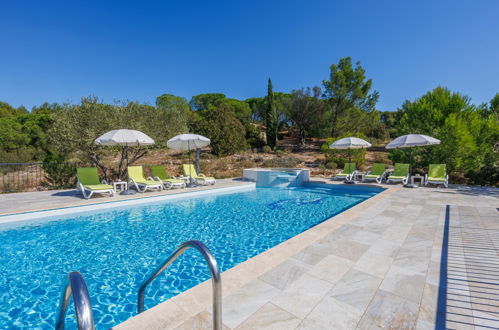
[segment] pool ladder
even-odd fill
[[[78,272],[71,272],[68,276],[68,283],[64,291],[58,317],[55,328],[58,330],[63,330],[65,327],[65,316],[71,295],[73,295],[73,299],[76,313],[78,329],[81,330],[94,330],[95,328],[91,303],[86,283],[82,275]]]
[[[149,284],[162,272],[181,255],[190,248],[195,248],[201,253],[208,265],[212,276],[213,312],[213,328],[216,330],[222,329],[222,297],[221,292],[222,288],[221,283],[221,277],[217,262],[207,247],[201,242],[194,240],[190,240],[181,244],[152,275],[140,287],[138,295],[138,314],[142,313],[144,310],[144,293],[147,286]]]
[[[190,240],[181,244],[145,282],[141,286],[138,293],[138,314],[144,312],[144,296],[146,287],[161,273],[181,255],[190,248],[195,248],[201,253],[208,265],[212,276],[213,300],[213,329],[218,330],[222,330],[222,312],[221,277],[217,262],[207,247],[201,242],[194,240]],[[65,316],[71,295],[73,296],[77,319],[77,325],[79,330],[94,330],[95,328],[92,309],[87,287],[83,276],[78,272],[71,272],[68,276],[68,283],[64,291],[60,309],[56,325],[56,330],[64,330]]]

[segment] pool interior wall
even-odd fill
[[[28,224],[24,223],[0,231],[0,270],[3,275],[0,279],[0,324],[8,327],[53,328],[60,296],[67,273],[74,270],[80,271],[86,278],[92,301],[97,328],[107,328],[122,322],[136,314],[137,290],[143,280],[182,242],[192,239],[203,241],[216,257],[222,272],[304,231],[382,191],[376,188],[312,185],[297,188],[250,188],[225,194],[215,194],[100,210],[96,212],[75,214],[41,219]],[[151,284],[146,293],[146,309],[151,307],[209,278],[209,273],[201,256],[194,251],[188,251],[163,274]],[[67,324],[74,325],[74,311],[69,310]]]

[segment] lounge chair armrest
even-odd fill
[[[102,182],[100,183],[104,184],[109,185],[108,181],[104,179],[100,181]]]
[[[154,178],[150,176],[146,179],[152,181],[156,179],[152,179]]]
[[[203,173],[199,173],[198,176],[202,177],[206,177]]]
[[[154,178],[149,178],[152,180],[161,182],[162,180],[157,176],[152,177]]]

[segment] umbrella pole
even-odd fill
[[[348,171],[352,170],[351,169],[350,165],[351,163],[351,148],[348,148],[349,154]],[[353,175],[352,175],[350,180],[345,180],[345,183],[349,184],[353,184],[356,182],[353,179]]]
[[[190,141],[188,141],[188,149],[189,165],[189,185],[192,186],[193,184],[192,177],[192,173],[190,165],[191,165],[191,154],[190,145]]]

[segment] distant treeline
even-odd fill
[[[454,182],[497,185],[499,178],[498,170],[499,112],[499,92],[489,103],[472,104],[468,96],[439,87],[412,101],[406,101],[395,111],[376,111],[379,92],[372,90],[372,80],[366,78],[365,71],[359,63],[354,64],[349,57],[340,59],[339,63],[331,65],[329,79],[316,86],[300,88],[288,93],[274,92],[269,78],[267,96],[242,100],[229,98],[219,92],[193,96],[189,101],[179,96],[164,94],[158,97],[154,106],[130,101],[107,104],[94,97],[83,98],[79,104],[45,103],[29,111],[23,107],[15,108],[4,102],[0,103],[0,162],[60,161],[73,160],[97,163],[108,149],[95,146],[93,142],[96,137],[111,129],[124,128],[139,129],[157,141],[153,148],[165,148],[167,139],[177,134],[190,131],[208,136],[212,141],[212,153],[222,156],[248,150],[273,150],[284,134],[296,137],[297,145],[304,146],[309,138],[329,138],[328,142],[343,136],[358,136],[367,139],[374,145],[382,145],[397,136],[412,133],[426,134],[440,139],[443,144],[427,148],[416,148],[413,153],[416,168],[423,170],[430,163],[446,163]],[[407,161],[407,152],[395,151],[389,153],[392,161]],[[341,155],[328,159],[340,167]]]

